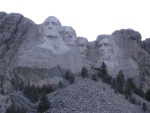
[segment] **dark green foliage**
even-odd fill
[[[141,104],[141,102],[139,100],[137,104],[140,106]]]
[[[49,86],[43,85],[40,89],[39,87],[34,85],[34,83],[31,87],[29,84],[24,88],[23,94],[24,92],[25,97],[27,97],[32,103],[36,103],[38,101],[42,94],[47,94],[53,91],[52,87],[48,85]]]
[[[95,81],[98,81],[98,78],[96,74],[93,74],[91,79]]]
[[[124,94],[126,99],[129,99],[127,98],[132,96],[132,88],[133,90],[131,82],[132,79],[128,79],[126,83],[125,82]]]
[[[125,89],[129,94],[131,90],[132,91],[136,94],[144,98],[145,98],[144,95],[144,91],[143,93],[142,87],[138,87],[133,83],[132,78],[128,78],[126,85],[126,89]]]
[[[59,88],[62,88],[64,86],[61,80],[59,83]]]
[[[0,93],[3,95],[5,94],[5,92],[3,88],[2,88]]]
[[[0,75],[0,87],[3,88],[4,80],[4,76],[2,75]]]
[[[37,109],[40,113],[42,113],[49,109],[50,108],[50,104],[48,99],[46,95],[44,93],[40,100],[40,104],[39,102]]]
[[[142,105],[142,109],[144,112],[148,110],[147,107],[146,103],[144,102]]]
[[[40,94],[39,96],[40,93],[38,89],[35,85],[30,86],[29,84],[28,86],[24,88],[24,94],[30,101],[34,103],[38,101]]]
[[[130,97],[129,101],[133,104],[136,104],[137,102],[136,98],[131,96]]]
[[[133,82],[132,78],[128,78],[127,81],[128,86],[130,86],[131,90],[134,90],[135,86]]]
[[[106,64],[103,62],[98,73],[98,75],[102,80],[104,82],[108,84],[111,84],[112,82],[112,78],[109,74],[108,76],[107,68]]]
[[[21,90],[22,91],[24,87],[24,83],[22,81],[18,81],[16,78],[12,78],[11,81],[11,83],[13,87],[16,91]]]
[[[84,67],[83,67],[81,72],[81,76],[84,78],[88,76],[88,70]]]
[[[125,83],[124,79],[124,75],[122,70],[120,70],[118,74],[116,79],[117,85],[117,89],[119,93],[123,94],[124,88],[124,81]]]
[[[65,79],[69,81],[70,84],[72,84],[76,81],[75,80],[74,76],[70,74],[69,70],[67,70],[65,75]]]
[[[0,94],[4,95],[5,94],[3,86],[4,82],[4,76],[2,75],[0,75],[0,87],[1,91],[0,89]]]
[[[65,75],[65,79],[68,80],[69,80],[69,76],[70,76],[69,70],[67,70]]]
[[[8,107],[10,108],[7,108],[6,113],[26,113],[26,110],[22,107],[23,108],[16,107],[16,106],[13,102],[11,106]]]
[[[144,93],[142,89],[142,87],[137,88],[137,87],[133,82],[131,78],[127,79],[127,81],[125,81],[123,72],[124,71],[120,70],[116,78],[112,78],[108,73],[106,67],[107,69],[107,67],[104,62],[103,62],[100,69],[95,69],[98,71],[98,75],[102,80],[104,82],[110,85],[111,85],[111,86],[114,90],[117,95],[117,93],[124,94],[124,97],[128,100],[133,104],[136,104],[141,105],[140,101],[137,101],[135,97],[132,96],[132,92],[133,92],[142,97],[144,97]],[[149,100],[150,102],[150,88],[145,95],[146,98],[147,96],[147,100]],[[144,104],[142,108],[143,110],[147,109],[147,106]]]
[[[103,62],[100,69],[101,71],[101,73],[105,74],[103,75],[108,75],[107,68],[106,64]]]
[[[145,93],[145,96],[146,100],[150,101],[150,89],[146,91],[148,92]]]
[[[113,89],[116,89],[117,84],[116,83],[116,79],[114,77],[112,80],[112,84],[111,85]]]
[[[76,81],[75,80],[74,76],[70,76],[69,79],[70,84],[72,84]]]
[[[141,96],[141,97],[145,98],[145,95],[143,89],[142,91],[142,87],[138,87],[137,90],[137,95]]]

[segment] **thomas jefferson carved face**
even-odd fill
[[[47,37],[54,38],[58,38],[58,36],[60,36],[61,27],[61,23],[60,22],[56,17],[52,16],[49,17],[43,22],[42,27],[42,34]]]
[[[102,38],[101,40],[100,38],[98,45],[98,49],[100,53],[100,58],[105,59],[103,60],[107,60],[111,57],[113,50],[113,48],[111,44],[111,40],[108,39],[110,38]]]
[[[87,49],[88,42],[86,38],[79,37],[77,40],[77,47],[80,53],[81,57],[86,58],[88,53],[87,54],[88,47]]]
[[[75,30],[71,27],[65,26],[64,25],[62,33],[63,39],[67,45],[71,46],[75,46],[76,41],[77,39]]]

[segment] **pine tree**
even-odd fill
[[[150,101],[150,89],[146,91],[148,92],[145,93],[145,96],[146,100]]]
[[[95,74],[92,75],[92,80],[97,81],[98,79],[97,75]]]
[[[4,76],[2,75],[0,75],[0,86],[2,89],[4,81]]]
[[[26,113],[26,110],[22,107],[23,108],[16,107],[15,103],[11,103],[13,104],[11,105],[7,108],[6,113]]]
[[[11,105],[7,108],[6,113],[16,113],[16,107],[14,103],[11,104],[13,105]]]
[[[120,70],[118,74],[116,79],[117,85],[117,89],[119,93],[123,94],[124,88],[124,81],[125,83],[124,79],[124,75],[122,70]]]
[[[3,86],[4,82],[4,76],[2,75],[0,75],[0,85],[1,91],[0,92],[3,96],[4,94],[4,90]]]
[[[65,75],[65,79],[68,80],[69,80],[69,76],[70,76],[69,70],[67,70]]]
[[[44,93],[40,100],[40,104],[39,102],[37,109],[40,113],[42,113],[49,109],[50,108],[50,104],[48,99],[46,95]]]
[[[65,79],[69,81],[70,84],[73,84],[75,81],[75,79],[73,75],[70,75],[70,74],[69,70],[67,70],[65,75]]]
[[[109,75],[107,71],[107,67],[105,63],[103,62],[101,66],[100,71],[98,75],[100,76],[103,81],[104,82],[108,84],[111,84],[112,82],[112,77],[110,76]]]
[[[128,79],[125,85],[124,94],[126,98],[127,100],[129,96],[130,98],[132,95],[132,90],[131,79]]]
[[[81,76],[84,78],[88,76],[88,70],[84,67],[83,67],[81,72]]]
[[[147,110],[147,106],[145,102],[142,104],[142,110],[145,112]]]
[[[106,64],[103,62],[100,69],[101,73],[105,74],[103,75],[108,75],[107,68]]]
[[[63,84],[61,80],[59,83],[59,88],[62,88],[63,86]]]

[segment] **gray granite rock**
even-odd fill
[[[148,39],[142,41],[141,43],[141,47],[145,50],[150,53],[150,38],[146,38]]]
[[[150,88],[150,63],[149,44],[149,40],[141,43],[141,34],[138,32],[131,29],[123,29],[115,31],[110,35],[98,35],[97,39],[93,42],[89,42],[86,38],[81,37],[77,37],[75,30],[71,27],[66,26],[62,26],[60,21],[55,17],[51,16],[46,19],[41,25],[37,25],[31,20],[18,13],[13,13],[7,14],[4,12],[0,12],[0,76],[4,76],[6,80],[3,85],[6,93],[11,93],[12,91],[10,81],[12,77],[16,77],[26,83],[29,81],[37,85],[54,84],[58,84],[59,82],[64,80],[63,78],[65,74],[66,70],[70,70],[75,76],[80,74],[82,67],[86,67],[89,71],[90,74],[94,73],[91,68],[100,68],[103,61],[107,66],[108,72],[112,77],[116,77],[119,71],[119,70],[123,70],[126,79],[127,78],[132,77],[137,85],[142,85],[145,91]],[[100,109],[104,112],[111,109],[113,110],[111,112],[121,113],[119,112],[131,112],[126,110],[128,107],[123,108],[124,103],[121,108],[115,108],[108,104],[119,106],[119,104],[125,101],[117,103],[115,102],[109,103],[109,100],[99,97],[93,98],[99,95],[95,93],[99,89],[93,82],[83,81],[86,84],[82,84],[79,79],[79,86],[74,90],[78,92],[76,93],[72,92],[71,89],[64,89],[69,90],[71,94],[65,94],[72,96],[67,98],[75,98],[78,102],[76,103],[72,101],[73,104],[67,104],[67,108],[65,102],[71,101],[67,99],[63,101],[58,96],[58,100],[50,98],[50,100],[55,100],[54,105],[53,112],[60,110],[60,112],[99,112]],[[96,94],[97,95],[88,100],[88,96],[84,93],[89,91],[91,89],[89,96]],[[100,96],[112,96],[110,95],[102,94],[99,91]],[[89,105],[91,107],[87,108],[87,103],[94,103]],[[93,89],[96,87],[97,89],[92,90],[88,84],[90,84]],[[100,103],[95,100],[100,99]],[[105,105],[109,105],[104,110]],[[95,110],[90,109],[95,107]],[[69,86],[69,88],[75,88],[70,86]],[[131,107],[136,108],[135,105]],[[107,87],[106,89],[112,90]],[[60,102],[61,105],[57,106]],[[63,105],[64,109],[61,108]],[[100,83],[99,85],[104,85]],[[84,94],[77,93],[80,92]],[[101,104],[102,106],[97,106]],[[80,103],[84,103],[83,105]]]

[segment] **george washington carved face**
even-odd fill
[[[43,36],[44,36],[52,38],[58,38],[56,37],[60,36],[61,26],[62,28],[60,21],[56,18],[57,17],[51,16],[47,18],[43,23],[41,27],[42,31],[41,31]]]

